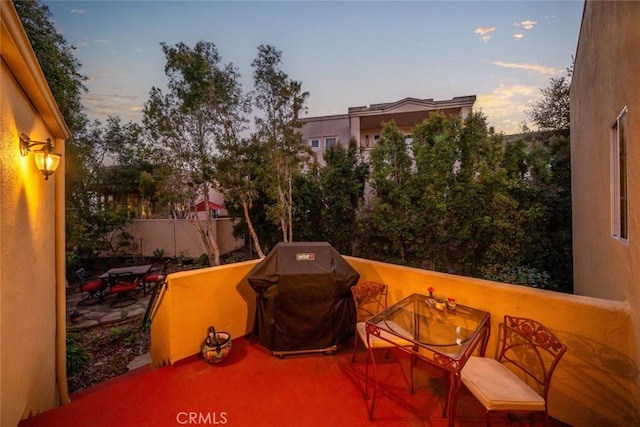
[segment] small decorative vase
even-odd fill
[[[446,308],[446,304],[444,302],[438,301],[436,302],[435,303],[435,308],[440,311],[442,311]]]
[[[222,362],[228,355],[232,347],[232,343],[230,334],[226,332],[216,332],[213,326],[208,327],[208,335],[203,343],[201,351],[204,359],[211,364],[216,364]]]
[[[448,299],[450,300],[446,301],[446,305],[447,309],[452,311],[456,309],[456,303],[454,299]]]

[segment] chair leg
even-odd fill
[[[370,351],[372,350],[368,349],[367,350],[367,355],[365,365],[365,378],[364,397],[366,399],[368,399],[368,370],[369,358],[372,357]]]
[[[416,355],[412,354],[410,356],[410,389],[412,394],[414,394],[414,366],[415,356]]]
[[[370,357],[372,362],[373,378],[373,390],[372,395],[370,400],[371,400],[369,408],[369,419],[372,420],[373,418],[373,414],[375,402],[377,391],[377,371],[375,361],[374,362],[373,357],[372,349],[368,348],[368,356],[366,364],[365,375],[366,375],[365,382],[365,393],[368,393],[368,367],[369,359]],[[368,399],[367,394],[365,394],[365,399]]]
[[[354,337],[354,345],[353,352],[351,360],[352,363],[353,361],[354,363],[356,354],[359,338],[359,336],[357,332],[356,333]]]

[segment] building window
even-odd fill
[[[374,134],[373,137],[373,143],[374,145],[378,143],[380,139],[380,135],[378,134]]]
[[[310,138],[310,142],[311,148],[319,148],[320,146],[320,139],[318,138]]]
[[[337,143],[337,138],[335,137],[329,137],[325,138],[325,149],[327,149],[336,145]]]
[[[411,135],[405,135],[405,141],[406,145],[412,145],[413,141],[413,136]]]
[[[613,236],[624,240],[628,240],[628,211],[627,166],[627,108],[625,107],[617,118],[612,128],[612,161],[613,227]]]

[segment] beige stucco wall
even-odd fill
[[[365,151],[365,156],[368,156],[368,152],[374,145],[374,135],[381,134],[384,123],[394,121],[400,130],[406,134],[410,134],[415,126],[428,117],[431,113],[440,112],[446,115],[456,115],[464,119],[471,113],[476,97],[472,96],[456,97],[450,100],[437,101],[408,98],[395,102],[376,104],[370,106],[350,107],[347,114],[317,117],[303,118],[303,126],[301,130],[304,140],[310,147],[310,139],[319,138],[321,142],[320,147],[312,148],[320,164],[324,164],[324,154],[325,150],[324,137],[337,137],[339,143],[345,145],[352,137]]]
[[[127,230],[133,237],[134,244],[129,250],[133,253],[145,256],[153,256],[156,249],[163,249],[165,255],[170,257],[183,256],[190,256],[196,258],[207,252],[195,224],[195,220],[145,219],[147,220],[134,220]],[[214,220],[216,227],[219,248],[221,255],[231,252],[244,246],[244,239],[233,237],[233,220],[229,218],[219,218]]]
[[[640,2],[618,2],[587,2],[585,6],[571,89],[571,146],[572,168],[574,279],[574,293],[629,303],[635,326],[628,335],[629,341],[634,343],[634,360],[640,360],[640,234]],[[612,184],[611,127],[625,106],[628,110],[627,148],[628,178],[629,240],[624,242],[612,237]],[[637,365],[634,372],[636,389],[640,389],[640,380]],[[607,322],[607,329],[613,331],[615,327]],[[636,405],[640,404],[636,395]]]
[[[585,9],[571,89],[571,139],[575,277],[575,293],[619,300],[637,300],[640,287],[640,55],[640,2],[587,2]],[[627,135],[628,157],[629,242],[622,242],[612,237],[611,128],[624,106],[628,108],[628,130]]]
[[[482,309],[491,313],[491,333],[487,356],[495,356],[500,323],[505,314],[534,318],[549,326],[569,348],[558,366],[550,391],[550,416],[573,426],[621,426],[640,425],[640,409],[637,403],[639,391],[636,383],[640,367],[634,355],[635,343],[629,339],[634,328],[628,304],[619,302],[566,294],[404,267],[361,259],[346,258],[360,275],[360,280],[376,280],[390,285],[390,304],[415,292],[426,294],[428,286],[434,286],[437,295],[454,296],[458,303]],[[247,276],[257,260],[168,275],[168,287],[163,289],[158,310],[154,313],[151,333],[153,366],[176,362],[198,353],[206,328],[212,324],[219,330],[229,331],[234,338],[251,333],[255,312],[255,294],[248,283]]]
[[[324,138],[329,137],[336,137],[339,144],[346,145],[351,137],[350,125],[348,115],[339,115],[311,118],[306,120],[301,132],[303,137],[303,141],[310,147],[310,138],[320,138],[320,146],[317,148],[312,148],[319,162],[324,164]]]
[[[15,426],[21,418],[52,408],[58,404],[58,392],[56,380],[57,352],[60,348],[58,331],[59,319],[58,295],[64,291],[64,284],[59,283],[64,271],[64,254],[60,256],[64,246],[63,207],[60,203],[64,194],[64,166],[46,182],[36,168],[31,154],[23,158],[18,151],[19,134],[24,132],[34,140],[41,141],[52,138],[58,152],[64,153],[64,140],[68,137],[68,133],[13,8],[11,2],[2,1],[0,5],[0,50],[2,58],[0,67],[0,199],[0,426]]]

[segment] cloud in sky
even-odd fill
[[[72,9],[71,8],[70,13],[75,14],[84,14],[85,12],[85,10],[83,9]]]
[[[519,125],[527,119],[526,112],[531,104],[536,101],[539,96],[539,91],[537,87],[522,85],[506,85],[502,84],[490,93],[482,94],[478,96],[475,104],[474,109],[481,111],[488,117],[490,123],[507,134],[516,133],[520,131]]]
[[[134,96],[130,96],[111,93],[105,94],[101,94],[94,92],[83,96],[83,104],[88,115],[105,116],[118,116],[125,121],[133,121],[141,119],[142,106],[139,100]]]
[[[525,35],[521,33],[517,33],[513,35],[514,39],[519,40],[523,38],[524,36]]]
[[[534,64],[514,63],[505,62],[501,61],[492,61],[492,64],[505,68],[520,69],[531,71],[534,71],[540,74],[557,74],[560,70],[556,68],[552,67],[548,67]]]
[[[487,42],[491,37],[490,33],[491,33],[495,30],[495,26],[491,26],[493,27],[479,27],[475,29],[474,33],[480,35],[482,41]]]
[[[533,28],[537,23],[536,21],[529,20],[525,20],[520,22],[514,23],[514,26],[520,26],[524,28],[525,30],[529,30]]]

